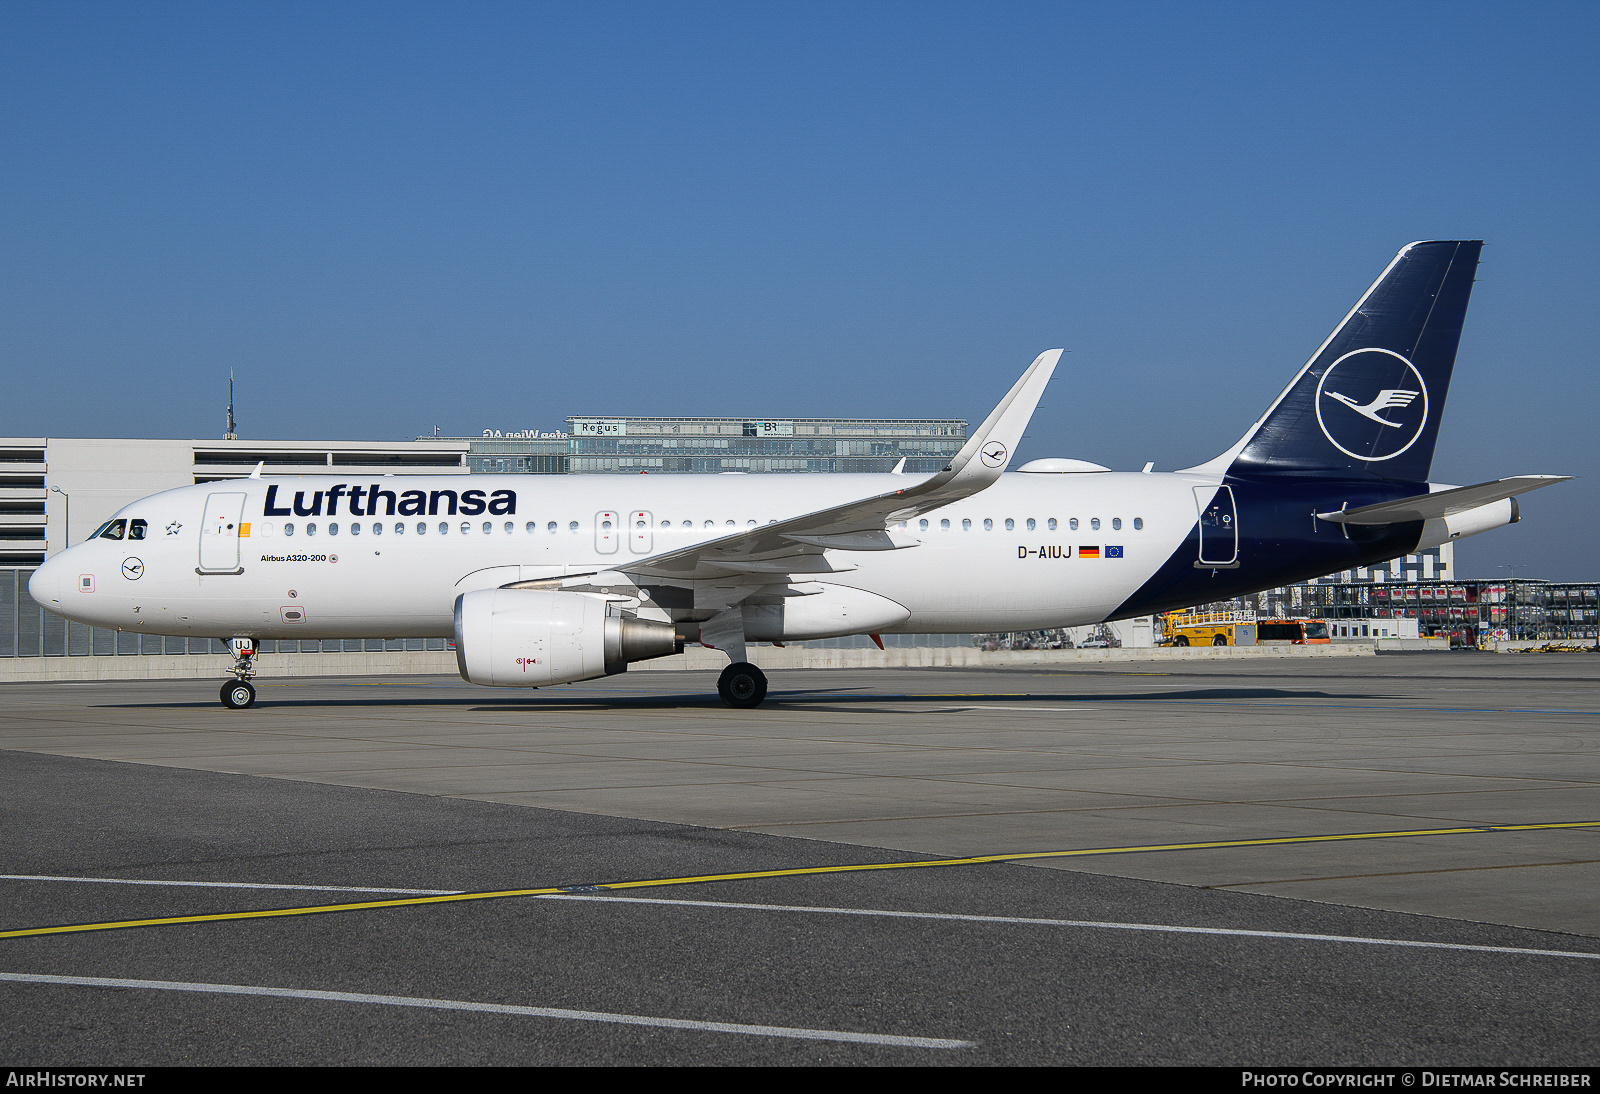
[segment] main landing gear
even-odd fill
[[[255,658],[257,650],[255,639],[247,637],[235,637],[230,640],[230,650],[234,657],[234,665],[231,670],[236,679],[222,684],[220,695],[222,705],[231,710],[249,709],[255,701],[256,693],[249,679],[255,675]]]
[[[732,708],[747,709],[759,706],[766,697],[768,686],[767,678],[757,666],[747,662],[735,662],[724,669],[718,681],[718,693],[724,703]]]

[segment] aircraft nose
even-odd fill
[[[48,609],[59,609],[68,589],[68,572],[71,567],[64,557],[70,551],[63,551],[47,560],[35,570],[28,582],[28,591],[33,600]]]

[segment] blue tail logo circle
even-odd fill
[[[1365,348],[1346,353],[1326,369],[1318,385],[1315,403],[1318,424],[1328,441],[1342,453],[1364,462],[1379,462],[1397,457],[1412,447],[1421,435],[1428,418],[1429,404],[1427,387],[1416,367],[1402,355],[1387,349]]]

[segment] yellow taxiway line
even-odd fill
[[[0,939],[146,927],[246,920],[563,894],[598,893],[715,882],[856,872],[964,866],[1004,862],[1127,854],[1360,841],[1365,840],[1600,827],[1600,821],[1463,827],[1108,847],[1035,852],[1018,852],[945,859],[856,864],[738,872],[549,887],[460,893],[299,907],[24,928],[0,931]]]

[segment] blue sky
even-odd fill
[[[1037,351],[1062,344],[1070,350],[1021,452],[1170,470],[1215,455],[1249,425],[1403,243],[1420,238],[1487,239],[1432,477],[1461,484],[1527,471],[1585,476],[1525,499],[1523,524],[1460,545],[1461,572],[1600,579],[1596,407],[1597,6],[1592,4],[31,4],[0,6],[0,376],[0,435],[219,436],[229,367],[237,372],[242,436],[383,439],[560,425],[564,415],[617,413],[982,417]]]

